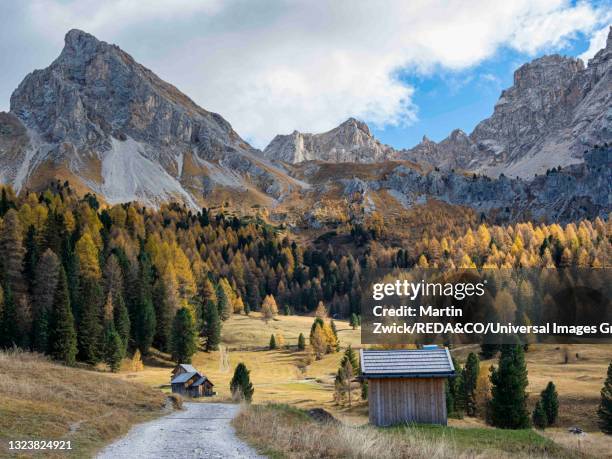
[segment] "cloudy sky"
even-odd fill
[[[164,79],[171,82],[205,108],[222,114],[242,136],[258,147],[264,147],[275,134],[294,131],[319,132],[330,129],[352,115],[367,122],[380,139],[397,147],[413,146],[424,135],[440,141],[456,126],[470,132],[477,122],[490,114],[501,89],[512,84],[512,72],[521,64],[540,55],[554,52],[588,59],[605,44],[608,26],[612,21],[612,0],[590,2],[555,0],[375,1],[315,0],[135,0],[28,0],[0,2],[0,110],[8,110],[10,94],[29,71],[47,66],[61,51],[64,33],[72,28],[80,28],[107,42],[116,43]]]

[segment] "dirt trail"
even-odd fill
[[[128,458],[132,459],[199,458],[243,458],[264,459],[255,450],[236,437],[230,422],[240,409],[237,405],[214,403],[184,403],[184,409],[169,415],[134,427],[127,435],[104,449],[96,458],[101,459],[119,459]]]

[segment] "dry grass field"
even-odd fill
[[[301,331],[307,338],[314,318],[299,316],[280,316],[266,324],[256,312],[248,316],[233,316],[223,325],[222,344],[226,352],[197,353],[192,362],[213,381],[218,395],[215,400],[230,400],[229,382],[236,364],[243,361],[251,371],[251,379],[255,387],[254,404],[283,403],[300,408],[323,407],[347,424],[362,425],[367,423],[367,404],[359,401],[350,408],[336,405],[333,401],[333,382],[342,353],[328,355],[307,365],[307,354],[296,350],[297,337]],[[612,345],[574,345],[568,346],[532,345],[526,356],[528,362],[530,403],[533,404],[550,379],[557,385],[560,401],[560,414],[558,427],[548,432],[556,441],[578,451],[592,452],[595,457],[603,457],[603,451],[612,451],[612,438],[598,434],[595,414],[608,363],[612,357]],[[127,372],[112,376],[123,379],[137,381],[156,387],[168,384],[172,364],[165,355],[159,353],[147,361],[144,371],[133,373]],[[360,346],[360,329],[354,330],[344,321],[335,321],[343,350],[349,343],[357,350]],[[450,420],[449,424],[460,429],[488,428],[482,421],[470,418],[460,420]],[[271,351],[267,349],[271,333],[282,333],[287,348]],[[569,426],[579,426],[589,433],[579,440],[566,432]],[[456,349],[456,355],[462,363],[470,351],[478,352],[478,346],[469,346]],[[496,363],[494,359],[483,362],[483,369]],[[567,354],[569,363],[564,363]]]
[[[230,400],[229,383],[236,365],[243,361],[250,370],[255,390],[253,404],[285,404],[297,409],[324,408],[342,421],[346,429],[336,432],[339,437],[355,436],[365,449],[372,452],[380,441],[395,445],[403,451],[411,451],[412,457],[447,457],[470,450],[470,445],[479,444],[476,455],[480,455],[489,448],[501,457],[521,443],[526,456],[530,452],[528,443],[538,443],[533,455],[543,457],[569,454],[587,457],[604,457],[612,451],[612,439],[597,432],[595,413],[606,369],[612,355],[612,346],[596,345],[574,345],[567,347],[533,345],[527,354],[530,400],[532,404],[550,379],[557,385],[560,399],[559,426],[546,431],[544,435],[566,449],[555,450],[536,433],[513,436],[490,428],[478,419],[449,420],[450,429],[442,430],[409,431],[411,438],[408,443],[404,434],[386,432],[381,441],[379,429],[364,426],[367,422],[367,403],[358,401],[351,408],[336,405],[333,400],[334,378],[342,353],[331,354],[318,361],[296,348],[299,332],[308,337],[313,317],[281,316],[266,323],[256,312],[249,316],[235,315],[223,324],[221,351],[197,352],[192,363],[214,382],[217,395],[212,401]],[[72,452],[75,457],[81,457],[127,431],[131,425],[159,414],[164,401],[163,392],[169,392],[169,379],[173,364],[165,353],[155,352],[147,358],[142,371],[132,371],[128,365],[118,374],[59,366],[33,354],[0,354],[0,441],[0,458],[6,451],[6,440],[20,438],[72,438],[79,449]],[[353,330],[346,321],[335,321],[342,349],[350,344],[357,350],[360,346],[360,329]],[[288,416],[295,421],[299,411],[286,414],[287,408],[251,413],[247,416]],[[281,349],[267,350],[271,333],[284,335],[285,346]],[[478,345],[455,349],[455,355],[463,362],[470,351],[478,351]],[[585,436],[577,437],[567,433],[567,426],[578,426],[588,431]],[[277,457],[305,457],[314,451],[304,450],[304,456],[282,453]],[[321,429],[316,425],[301,425],[295,428]],[[483,368],[488,368],[495,360],[483,361]],[[244,436],[254,435],[245,429]]]
[[[13,352],[0,352],[0,457],[30,457],[26,454],[18,455],[8,450],[8,440],[44,439],[55,440],[60,439],[72,441],[73,451],[46,451],[36,457],[90,457],[92,453],[110,440],[126,433],[133,424],[147,420],[162,414],[166,397],[160,392],[144,385],[127,383],[96,372],[57,365],[37,354]]]
[[[239,435],[271,458],[377,458],[419,458],[436,459],[464,457],[468,458],[564,458],[585,457],[579,453],[563,447],[531,430],[513,431],[477,428],[470,429],[434,426],[404,426],[393,428],[377,428],[370,426],[353,426],[341,423],[323,423],[314,421],[306,412],[286,405],[271,404],[244,407],[233,423]]]

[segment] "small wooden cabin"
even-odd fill
[[[214,395],[213,389],[214,385],[208,378],[196,370],[192,365],[181,364],[176,366],[172,372],[171,384],[172,392],[191,397],[210,396]]]
[[[447,378],[456,376],[449,350],[442,348],[428,349],[410,350],[361,350],[361,378],[368,380],[369,422],[378,426],[386,426],[403,423],[447,424],[445,382]]]

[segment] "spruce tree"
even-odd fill
[[[108,365],[112,372],[118,372],[121,366],[121,363],[125,355],[124,345],[118,332],[117,332],[113,323],[109,322],[107,325],[105,332],[104,347],[104,360]]]
[[[557,419],[558,415],[559,406],[558,395],[554,384],[551,380],[541,394],[542,407],[546,415],[547,423],[548,426],[554,425]]]
[[[63,362],[68,365],[72,365],[75,363],[77,351],[77,337],[75,329],[67,283],[67,279],[63,267],[60,266],[53,304],[50,315],[50,320],[48,344],[49,354],[55,359]]]
[[[6,349],[18,345],[20,339],[19,334],[19,330],[17,324],[17,311],[12,291],[9,285],[6,285],[4,289],[4,302],[0,319],[0,348],[4,348]]]
[[[463,370],[461,383],[462,383],[461,389],[465,407],[466,414],[469,416],[475,416],[476,412],[476,396],[475,396],[479,372],[480,361],[475,353],[469,353],[465,366]]]
[[[172,337],[173,321],[174,320],[172,307],[167,300],[166,287],[163,278],[158,278],[155,284],[153,292],[153,301],[155,306],[156,320],[156,331],[153,343],[158,350],[167,351],[170,349]]]
[[[79,359],[90,364],[96,364],[103,356],[101,345],[103,342],[103,329],[101,325],[102,297],[101,289],[98,280],[88,277],[82,277],[80,281],[79,307],[80,315],[77,328]]]
[[[303,351],[305,348],[305,338],[303,334],[304,333],[300,333],[298,337],[298,342],[297,346],[298,350]]]
[[[612,362],[611,360],[607,372],[607,377],[601,392],[601,398],[599,408],[597,414],[599,419],[598,423],[601,431],[609,435],[612,435]]]
[[[230,383],[230,389],[233,396],[249,402],[251,402],[254,391],[253,385],[250,380],[250,372],[244,363],[239,363],[236,368],[232,379]]]
[[[207,352],[218,349],[218,346],[220,341],[221,329],[221,322],[218,313],[217,306],[212,301],[208,301],[205,306],[204,313],[204,321],[202,333],[206,343],[205,348]]]
[[[341,360],[340,367],[344,367],[345,363],[348,361],[351,365],[353,369],[353,374],[359,374],[359,361],[357,355],[352,348],[350,344],[345,351],[342,359]]]
[[[272,334],[270,338],[269,345],[269,349],[272,350],[276,349],[276,342],[274,334]]]
[[[151,290],[153,274],[149,255],[142,246],[139,257],[139,273],[137,281],[138,287],[138,291],[136,307],[133,313],[133,320],[135,335],[135,342],[137,347],[143,356],[147,356],[152,345],[156,330],[156,321],[155,310],[152,301],[152,294]]]
[[[32,346],[33,350],[42,353],[46,353],[48,346],[48,337],[50,312],[53,304],[58,278],[60,262],[56,254],[52,250],[47,249],[40,258],[35,268],[35,273],[32,291],[32,305],[33,327]]]
[[[220,319],[224,321],[230,318],[231,312],[231,307],[229,299],[225,290],[219,282],[216,288],[217,306]]]
[[[38,246],[36,229],[33,225],[29,225],[24,243],[25,247],[25,253],[23,269],[23,274],[25,278],[28,292],[32,293],[34,284],[36,269],[40,255]]]
[[[197,352],[197,331],[195,321],[190,311],[186,308],[180,308],[177,312],[173,322],[171,343],[173,360],[178,364],[185,363],[191,363],[192,356]]]
[[[139,308],[136,312],[135,322],[135,329],[136,333],[135,340],[137,348],[138,348],[143,356],[147,356],[153,343],[156,329],[156,320],[154,308],[150,298],[144,298]]]
[[[451,356],[456,376],[453,378],[448,378],[448,389],[449,393],[446,399],[452,400],[452,405],[447,406],[447,412],[454,417],[462,418],[465,410],[465,400],[463,396],[463,370],[461,365],[455,357]]]
[[[114,315],[114,322],[115,328],[122,342],[123,346],[124,354],[127,352],[130,336],[130,319],[123,295],[116,295],[113,301],[114,307],[113,313]]]
[[[529,418],[526,405],[527,397],[526,389],[528,384],[526,364],[525,363],[523,346],[518,345],[502,345],[497,369],[492,367],[490,379],[492,384],[491,392],[492,398],[490,403],[492,424],[497,427],[508,429],[521,429],[529,427]]]
[[[536,405],[532,414],[532,421],[534,426],[539,429],[544,430],[548,424],[547,419],[546,413],[541,400],[539,400]]]
[[[350,317],[350,321],[349,324],[352,328],[354,331],[358,326],[358,319],[356,314],[354,313],[352,313]]]

